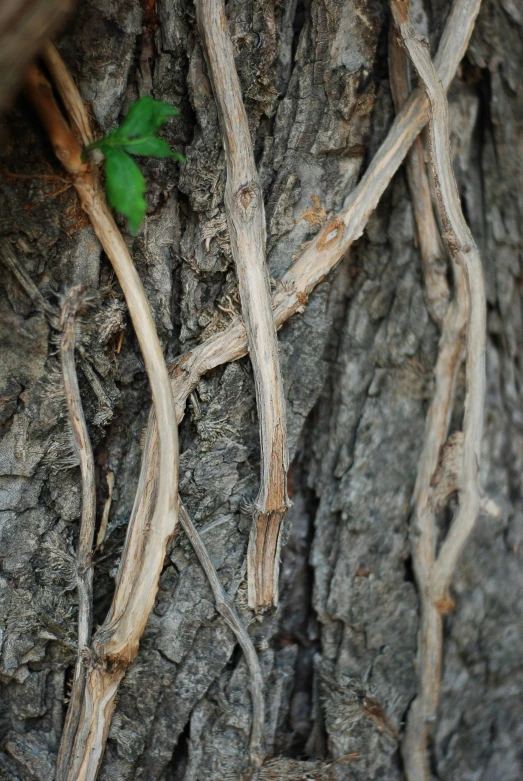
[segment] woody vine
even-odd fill
[[[441,329],[434,395],[429,409],[412,508],[412,554],[422,612],[418,654],[418,693],[410,711],[402,745],[407,781],[430,780],[427,746],[439,699],[443,616],[454,608],[449,588],[459,559],[481,508],[495,514],[498,509],[480,492],[479,471],[485,384],[485,300],[481,260],[463,216],[451,165],[448,113],[445,94],[467,46],[479,8],[480,0],[455,0],[434,61],[411,23],[407,0],[391,2],[394,23],[388,52],[397,118],[356,189],[349,195],[343,210],[329,221],[271,291],[266,265],[264,205],[222,0],[197,0],[197,17],[220,119],[227,164],[225,207],[243,312],[227,328],[178,358],[168,371],[143,287],[123,238],[106,203],[96,164],[84,153],[100,150],[105,154],[108,202],[127,217],[131,234],[137,231],[145,210],[143,177],[129,154],[181,157],[155,134],[174,109],[145,97],[132,107],[119,130],[95,142],[81,97],[56,49],[49,43],[43,54],[51,82],[37,65],[31,68],[26,85],[27,93],[118,277],[145,362],[153,403],[145,440],[141,474],[118,573],[113,601],[103,625],[92,635],[92,550],[94,531],[94,465],[75,372],[75,321],[89,314],[85,291],[74,288],[63,296],[60,316],[62,369],[68,408],[81,468],[83,499],[81,525],[76,559],[79,606],[77,659],[71,697],[59,752],[57,779],[95,781],[102,759],[118,687],[134,658],[155,597],[166,547],[180,521],[211,584],[217,608],[241,644],[249,668],[252,704],[251,743],[244,777],[258,777],[265,762],[263,678],[252,641],[222,585],[199,534],[178,498],[179,445],[177,428],[188,397],[204,372],[248,353],[254,370],[260,427],[261,468],[259,493],[254,503],[247,561],[249,605],[254,611],[265,611],[278,602],[278,570],[282,520],[289,505],[286,483],[288,461],[285,428],[285,408],[276,332],[288,318],[304,310],[312,290],[337,264],[360,234],[389,182],[407,155],[409,185],[414,193],[428,194],[424,141],[418,136],[428,121],[430,128],[428,151],[437,198],[437,207],[452,276],[452,298],[440,267],[444,259],[431,197],[415,198],[418,235],[432,237],[437,253],[422,243],[424,285],[430,313]],[[466,369],[465,415],[462,429],[448,434],[458,371],[464,360]],[[437,550],[435,515],[456,492],[460,503],[445,540]],[[407,58],[411,61],[421,86],[411,92]]]

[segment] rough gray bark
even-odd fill
[[[309,762],[273,766],[266,778],[321,777],[317,765],[347,754],[358,755],[328,769],[334,779],[402,779],[397,738],[414,692],[418,600],[411,573],[408,534],[409,509],[439,333],[427,313],[406,177],[400,170],[361,239],[306,306],[278,335],[286,393],[293,507],[287,515],[278,613],[254,620],[248,607],[244,566],[251,517],[242,511],[258,490],[259,448],[252,373],[247,358],[204,377],[181,424],[181,494],[257,644],[265,678],[268,744],[274,756]],[[522,776],[521,543],[523,534],[521,373],[522,113],[523,17],[516,2],[485,0],[468,54],[449,95],[457,176],[469,223],[485,264],[488,306],[487,396],[481,484],[503,511],[497,520],[483,515],[462,559],[453,587],[457,610],[445,620],[443,692],[431,750],[433,774],[444,781],[514,781]],[[0,287],[1,442],[0,607],[1,630],[0,779],[52,779],[76,645],[73,558],[80,513],[80,473],[73,460],[53,329],[4,267]],[[166,130],[170,142],[185,152],[188,162],[179,168],[169,161],[146,161],[150,209],[144,228],[131,245],[169,360],[228,322],[227,308],[237,309],[237,290],[223,204],[225,162],[217,114],[196,29],[193,5],[185,0],[159,0],[144,12],[138,0],[81,3],[59,45],[102,132],[112,128],[128,103],[143,93],[178,104],[182,114]],[[227,11],[266,207],[270,275],[278,278],[323,219],[311,196],[328,212],[339,209],[392,122],[393,112],[387,69],[388,13],[386,2],[229,0]],[[106,781],[205,781],[235,778],[247,752],[251,711],[245,662],[215,608],[209,585],[181,531],[168,551],[158,596],[135,662],[122,685],[100,778]],[[71,190],[60,180],[4,177],[0,232],[11,239],[16,256],[48,301],[71,284],[84,283],[97,293],[97,307],[85,318],[80,337],[80,384],[96,458],[100,517],[108,494],[107,474],[115,476],[108,530],[95,559],[95,620],[104,621],[136,483],[149,397],[142,361],[115,282]],[[64,176],[35,118],[22,99],[2,121],[2,167],[14,173]],[[417,2],[417,24],[436,43],[446,15],[447,1]],[[362,704],[365,697],[379,701],[389,723],[374,717]]]

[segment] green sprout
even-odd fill
[[[179,111],[172,105],[145,96],[131,105],[121,126],[103,138],[85,147],[84,154],[96,149],[101,150],[105,158],[106,187],[109,204],[127,218],[130,233],[135,236],[145,215],[146,207],[144,196],[146,185],[142,172],[130,155],[148,156],[159,158],[172,158],[183,162],[185,158],[182,154],[171,149],[166,140],[157,136],[158,131],[169,118],[178,115]]]

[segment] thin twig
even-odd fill
[[[96,517],[96,499],[94,458],[82,406],[75,364],[75,343],[78,318],[85,304],[84,286],[75,286],[68,291],[62,304],[60,322],[62,331],[61,346],[61,360],[66,400],[77,454],[79,459],[82,485],[82,510],[76,559],[78,598],[78,649],[73,682],[67,714],[62,734],[57,763],[56,781],[66,781],[70,761],[80,717],[87,671],[84,662],[84,655],[89,647],[92,629],[92,598],[93,578],[92,551]]]
[[[430,589],[432,600],[442,607],[449,601],[448,590],[460,555],[473,528],[481,505],[479,486],[479,468],[483,425],[485,388],[486,301],[482,265],[479,252],[463,215],[457,186],[453,171],[450,141],[450,129],[447,99],[431,59],[426,41],[418,36],[409,19],[404,3],[399,0],[392,0],[393,14],[408,53],[429,98],[431,107],[430,130],[430,150],[435,184],[444,236],[451,257],[461,269],[465,278],[467,294],[466,379],[465,407],[463,425],[463,462],[459,496],[459,510],[444,541],[432,571]]]
[[[433,207],[430,186],[425,163],[425,145],[421,134],[415,140],[407,156],[406,169],[422,262],[425,296],[428,310],[432,318],[440,326],[447,310],[450,294],[446,273],[447,264],[446,253],[441,238]],[[389,79],[396,112],[399,112],[407,100],[411,91],[409,61],[398,39],[394,25],[391,25],[389,48]]]
[[[28,74],[26,90],[48,134],[56,154],[72,178],[81,202],[115,271],[123,291],[140,346],[151,386],[154,406],[159,422],[159,467],[154,509],[146,526],[133,525],[129,528],[119,570],[112,604],[103,626],[97,631],[92,642],[83,707],[67,781],[94,781],[102,758],[117,690],[127,667],[136,656],[138,645],[154,601],[167,544],[177,525],[178,464],[179,460],[177,425],[167,370],[145,292],[122,236],[111,215],[94,174],[82,159],[80,145],[65,122],[55,101],[50,85],[38,68],[33,67]],[[72,96],[80,113],[86,111],[74,84]],[[47,61],[53,78],[57,69],[65,68],[64,63]]]
[[[424,445],[420,459],[413,501],[412,537],[413,565],[420,596],[421,612],[417,665],[418,693],[410,708],[402,748],[405,770],[408,781],[430,781],[431,777],[427,746],[431,725],[436,715],[440,692],[441,664],[443,639],[441,609],[444,605],[439,594],[436,603],[430,589],[435,565],[437,528],[435,520],[434,479],[447,434],[454,401],[457,376],[463,355],[463,332],[467,324],[467,309],[469,316],[467,335],[467,395],[469,436],[477,447],[481,440],[482,411],[484,387],[478,374],[484,372],[485,296],[476,297],[475,306],[483,309],[483,337],[476,338],[470,333],[472,308],[467,306],[468,291],[467,276],[472,270],[464,264],[459,250],[458,235],[468,248],[473,241],[461,214],[457,189],[451,167],[449,132],[446,98],[439,84],[428,53],[413,31],[408,20],[408,3],[392,2],[392,12],[416,68],[421,64],[420,78],[425,86],[431,80],[431,104],[434,110],[431,125],[431,151],[441,211],[454,272],[454,298],[445,315],[435,373],[435,392],[427,417]],[[470,406],[476,410],[480,407],[479,433],[471,431]],[[482,290],[482,274],[481,263],[476,250],[476,268],[471,272],[480,277],[479,286]],[[455,547],[452,557],[452,577],[458,553]],[[475,325],[481,325],[481,312],[476,312]],[[479,389],[470,388],[471,381],[479,381]],[[474,476],[474,487],[479,501],[476,472]],[[478,513],[468,501],[467,512]],[[438,558],[445,555],[445,542]],[[438,97],[436,106],[432,96],[435,91]],[[445,595],[451,578],[445,582]],[[460,496],[460,514],[464,496]],[[449,219],[448,207],[454,222]],[[476,365],[471,370],[471,359]],[[473,456],[479,458],[479,449]],[[442,176],[445,187],[440,186]]]
[[[205,50],[222,129],[227,165],[227,180],[225,192],[225,205],[233,255],[235,262],[243,317],[254,375],[260,428],[261,452],[261,476],[248,549],[248,604],[255,609],[278,603],[278,580],[282,521],[289,504],[286,485],[288,459],[284,392],[279,362],[276,328],[273,321],[269,278],[265,255],[266,235],[263,197],[255,165],[251,138],[235,65],[232,43],[228,32],[224,0],[196,0],[198,24]]]
[[[237,612],[232,600],[225,591],[207,550],[197,530],[184,507],[180,501],[179,514],[180,522],[186,534],[190,541],[211,586],[215,599],[217,610],[235,635],[244,653],[249,672],[252,707],[252,722],[250,744],[250,763],[253,770],[262,766],[265,757],[264,736],[265,713],[263,687],[263,678],[259,661],[252,641],[242,621]]]
[[[418,464],[418,472],[412,503],[411,533],[410,537],[414,572],[420,600],[420,625],[418,635],[416,674],[417,678],[417,694],[409,709],[402,749],[405,773],[409,781],[431,781],[427,744],[431,726],[436,714],[440,694],[441,664],[443,639],[441,615],[433,603],[428,589],[436,552],[436,517],[432,500],[431,481],[437,467],[440,451],[446,441],[451,412],[453,408],[457,376],[463,357],[463,334],[466,323],[466,294],[464,278],[458,266],[453,262],[455,295],[453,302],[448,307],[449,289],[445,272],[445,255],[434,213],[424,157],[424,145],[420,135],[407,155],[406,168],[421,254],[425,293],[428,310],[435,322],[443,324],[436,365],[434,394],[427,415],[423,448]],[[389,48],[389,71],[391,88],[397,112],[406,101],[410,87],[409,62],[392,24]]]

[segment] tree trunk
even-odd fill
[[[410,509],[440,332],[428,313],[408,182],[402,166],[354,247],[278,335],[285,384],[292,507],[285,520],[278,610],[256,616],[248,609],[245,564],[252,515],[245,511],[259,489],[260,452],[253,375],[247,357],[206,374],[190,398],[180,430],[182,498],[255,641],[265,680],[266,738],[269,756],[282,759],[263,771],[262,779],[404,779],[400,742],[415,686],[419,602],[412,569],[409,534]],[[488,300],[487,393],[481,472],[482,488],[502,510],[498,519],[482,514],[453,579],[454,612],[445,618],[442,694],[429,748],[432,773],[442,781],[514,781],[523,777],[522,610],[523,465],[521,260],[522,226],[523,14],[515,0],[485,0],[467,54],[449,93],[455,170],[467,219],[482,255]],[[81,493],[61,381],[57,334],[9,269],[3,267],[0,288],[0,480],[2,489],[0,535],[0,779],[51,781],[75,660],[77,603],[73,553],[77,543]],[[130,103],[146,93],[179,106],[180,116],[168,124],[164,137],[187,156],[186,163],[140,158],[148,187],[148,214],[139,235],[128,243],[150,301],[168,362],[227,325],[240,306],[224,207],[226,165],[217,112],[191,1],[87,0],[79,4],[57,43],[89,107],[96,138],[114,128]],[[390,18],[386,0],[228,0],[227,15],[265,203],[269,273],[276,280],[353,190],[395,118],[387,64]],[[16,258],[51,305],[72,284],[86,284],[95,298],[77,334],[79,381],[96,463],[99,525],[108,518],[94,557],[95,624],[104,622],[138,478],[150,394],[142,359],[114,275],[34,113],[22,96],[2,120],[2,235],[9,239]],[[236,779],[248,752],[251,712],[247,668],[233,635],[216,611],[210,586],[181,530],[168,549],[157,598],[134,662],[121,686],[100,774],[102,781],[203,781]],[[448,12],[448,0],[412,0],[413,19],[435,49]],[[464,383],[460,377],[454,429],[461,421]],[[437,518],[443,535],[451,518],[448,511]]]

